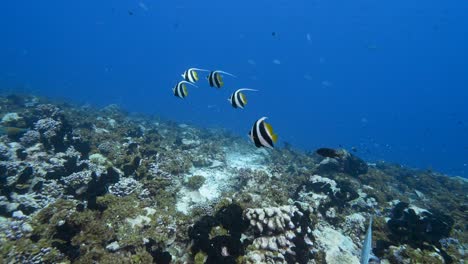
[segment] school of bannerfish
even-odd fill
[[[216,70],[212,71],[198,68],[190,68],[180,75],[184,80],[178,82],[173,88],[173,92],[176,97],[183,99],[188,96],[187,84],[196,87],[195,83],[199,81],[199,72],[209,72],[207,79],[210,86],[220,89],[224,86],[223,75],[226,75],[235,78],[237,77],[230,73],[220,70]],[[262,147],[273,148],[279,137],[274,133],[271,124],[264,122],[268,117],[260,117],[253,125],[248,135],[251,140],[255,145],[258,148]],[[241,88],[232,93],[228,100],[233,108],[238,108],[243,109],[247,103],[247,100],[244,91],[258,91],[258,90],[246,88]]]
[[[176,97],[183,99],[188,96],[187,84],[197,87],[199,87],[194,84],[199,81],[199,76],[198,72],[209,72],[209,75],[206,77],[209,83],[210,87],[215,87],[219,89],[224,86],[222,75],[225,75],[236,78],[236,76],[227,72],[219,70],[210,71],[210,70],[195,68],[190,68],[180,75],[184,80],[178,82],[174,87],[173,92]],[[264,122],[268,117],[260,117],[253,125],[248,135],[257,148],[264,147],[273,149],[279,137],[274,133],[271,124]],[[367,264],[371,261],[381,262],[381,261],[372,254],[372,216],[369,221],[369,225],[362,248],[360,264]],[[243,109],[247,103],[246,95],[242,91],[258,91],[258,90],[246,88],[241,88],[232,93],[228,100],[233,108],[239,108]]]

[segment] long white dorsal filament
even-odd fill
[[[238,77],[230,73],[224,71],[218,70],[217,70],[213,72],[218,73],[219,73],[231,76],[232,77],[236,78]]]

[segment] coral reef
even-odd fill
[[[383,162],[369,165],[365,161],[343,149],[321,149],[307,154],[288,146],[272,150],[257,149],[244,139],[229,134],[223,130],[199,128],[158,118],[127,113],[114,104],[97,110],[89,106],[78,106],[27,95],[0,96],[0,263],[329,263],[358,263],[368,217],[374,215],[373,236],[375,243],[374,253],[385,263],[464,263],[468,241],[467,223],[466,180],[429,171],[417,170]]]
[[[272,262],[305,263],[314,258],[311,250],[313,245],[312,226],[308,211],[300,210],[295,206],[283,206],[279,207],[272,207],[249,209],[244,210],[244,218],[249,220],[250,226],[254,231],[254,239],[251,246],[248,249],[245,259],[247,263]]]

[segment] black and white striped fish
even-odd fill
[[[254,123],[251,130],[248,134],[250,138],[254,143],[257,148],[262,147],[274,148],[274,143],[278,142],[277,141],[278,137],[273,131],[272,126],[264,121],[268,117],[262,117]]]
[[[189,82],[194,83],[198,81],[199,79],[198,72],[196,71],[203,71],[208,72],[209,70],[202,69],[196,68],[191,68],[185,71],[181,75],[184,80]]]
[[[179,81],[181,82],[177,83],[173,89],[173,92],[175,96],[183,99],[184,98],[188,95],[187,87],[186,84],[189,84],[194,86],[197,87],[197,86],[187,81]]]
[[[228,99],[228,100],[234,108],[239,108],[243,109],[246,104],[247,104],[247,100],[246,97],[242,91],[259,91],[257,90],[245,88],[244,88],[236,90]]]
[[[232,77],[236,77],[235,75],[219,70],[214,70],[216,71],[211,71],[208,77],[209,85],[212,87],[221,88],[224,84],[222,77],[222,74],[227,75]]]

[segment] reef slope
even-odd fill
[[[114,105],[99,109],[48,100],[28,95],[0,96],[0,263],[330,263],[359,263],[360,252],[369,217],[374,216],[373,234],[374,252],[384,263],[464,263],[467,244],[467,180],[447,176],[431,171],[416,170],[383,162],[369,164],[345,150],[336,150],[336,156],[324,157],[314,152],[305,153],[287,146],[274,150],[257,149],[244,138],[233,136],[223,130],[205,129],[172,122],[155,117],[128,114]]]

